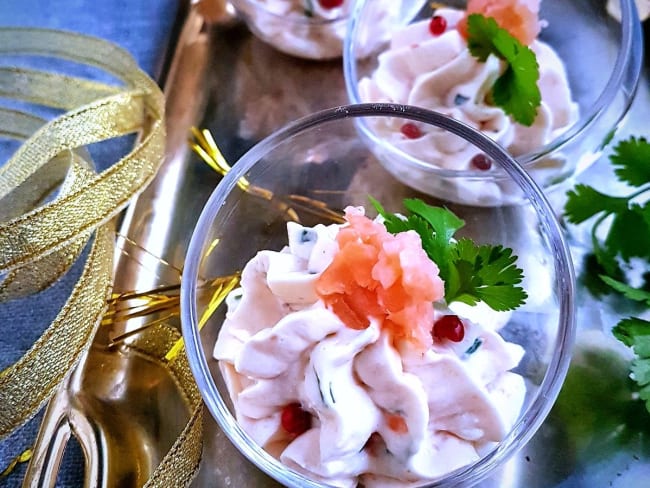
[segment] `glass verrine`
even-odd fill
[[[289,55],[312,60],[328,60],[340,57],[352,6],[354,0],[231,0],[232,5],[254,34],[264,42]],[[382,10],[374,21],[379,22],[387,18],[397,5],[390,0],[375,0]]]
[[[489,88],[501,69],[495,58],[475,68],[463,38],[455,27],[460,17],[448,9],[463,10],[468,2],[451,0],[431,4],[414,0],[397,1],[401,5],[384,25],[390,25],[390,32],[377,36],[369,31],[379,8],[370,0],[359,0],[354,8],[344,49],[344,74],[350,103],[375,102],[404,103],[442,112],[458,118],[485,132],[509,150],[547,192],[569,186],[572,178],[594,162],[618,129],[633,99],[640,76],[643,50],[640,24],[633,0],[620,0],[621,21],[607,13],[605,0],[542,0],[540,7],[541,31],[534,47],[540,65],[542,98],[548,100],[530,128],[515,125],[510,118],[484,101],[490,97]],[[370,139],[389,139],[404,150],[404,158],[384,162],[388,170],[418,190],[454,201],[476,205],[500,205],[520,202],[520,196],[498,172],[472,163],[473,153],[456,138],[444,138],[438,134],[402,134],[399,127],[361,127]],[[438,14],[448,20],[445,29],[433,34],[428,23]],[[415,16],[410,14],[417,7],[421,8]]]
[[[539,188],[521,167],[500,147],[484,135],[446,116],[415,107],[377,104],[360,104],[330,109],[302,119],[280,130],[255,146],[238,161],[212,194],[199,219],[191,240],[185,264],[181,290],[182,327],[190,365],[209,410],[235,446],[261,470],[287,486],[328,486],[314,477],[287,467],[256,443],[238,421],[234,406],[238,401],[236,392],[231,397],[232,376],[224,378],[212,351],[226,316],[226,303],[216,307],[210,285],[216,277],[236,276],[260,250],[281,250],[286,244],[287,222],[299,217],[303,225],[340,222],[341,210],[349,205],[364,205],[371,216],[368,195],[380,200],[389,211],[400,211],[404,197],[420,197],[432,204],[447,206],[466,222],[461,234],[480,243],[501,244],[512,248],[524,273],[523,285],[529,297],[525,305],[511,314],[500,315],[499,334],[524,351],[521,361],[513,371],[524,379],[526,390],[522,408],[500,442],[484,445],[477,460],[432,479],[422,480],[418,486],[452,486],[460,483],[473,484],[490,475],[529,440],[547,415],[559,391],[568,367],[574,333],[574,277],[569,253],[553,210]],[[490,208],[460,205],[416,193],[385,170],[355,127],[357,122],[373,118],[393,118],[435,126],[465,139],[502,166],[505,173],[527,198],[528,205]],[[382,149],[389,153],[395,149],[387,145]]]

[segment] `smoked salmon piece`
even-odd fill
[[[424,348],[431,344],[431,330],[433,323],[433,302],[441,299],[444,295],[444,284],[439,275],[438,266],[425,254],[419,235],[413,231],[402,232],[394,235],[388,232],[383,224],[369,219],[358,208],[348,207],[346,211],[347,226],[340,229],[336,238],[339,249],[329,267],[324,270],[316,283],[316,292],[323,301],[349,328],[360,329],[368,327],[371,319],[377,320],[384,329],[389,329],[394,339],[406,339]]]
[[[461,35],[466,39],[468,38],[467,27],[467,17],[471,14],[481,14],[485,16],[494,18],[498,25],[509,32],[524,45],[529,45],[536,39],[539,34],[541,27],[538,16],[540,0],[468,0],[465,16],[458,23],[457,28]]]

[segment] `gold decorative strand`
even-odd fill
[[[8,465],[0,474],[0,479],[5,478],[11,474],[19,463],[20,464],[30,461],[33,453],[31,449],[27,449],[13,459]]]
[[[140,245],[130,238],[118,232],[116,235],[118,240],[128,244],[133,247],[139,249],[137,250],[153,258],[157,264],[160,264],[164,266],[167,271],[171,270],[179,282],[182,274],[182,270],[160,257],[152,253]],[[139,265],[145,267],[143,262],[131,255],[130,253],[123,244],[120,248],[121,253],[137,261]],[[153,273],[155,270],[147,269],[148,272]]]
[[[117,345],[149,328],[179,315],[180,302],[178,293],[180,289],[180,284],[172,284],[145,291],[129,291],[115,294],[108,300],[108,310],[104,316],[102,324],[109,325],[137,318],[149,317],[149,322],[138,328],[112,338],[110,346]],[[294,209],[335,222],[343,222],[342,214],[330,208],[323,202],[302,195],[292,194],[285,197],[277,197],[272,191],[251,184],[246,178],[243,177],[236,183],[241,190],[260,198],[270,201],[280,201],[291,220],[299,221],[298,213]],[[218,147],[211,133],[207,129],[200,130],[194,127],[190,131],[194,139],[189,141],[190,146],[210,167],[224,177],[231,169]],[[239,282],[239,273],[233,275],[207,280],[199,288],[200,292],[210,297],[208,303],[198,323],[199,331],[204,326],[230,292]],[[174,359],[183,347],[183,340],[179,339],[165,355],[167,361]],[[170,267],[168,263],[130,241],[130,244],[154,257],[158,263]],[[215,239],[207,248],[204,257],[208,256],[218,245],[220,239]],[[154,319],[150,317],[164,312],[164,316]],[[176,269],[180,278],[181,270]],[[124,236],[118,237],[129,239]]]
[[[301,195],[294,194],[287,196],[277,195],[267,189],[252,184],[245,178],[241,176],[236,185],[242,190],[254,196],[267,200],[276,205],[281,212],[291,221],[301,222],[297,210],[337,223],[341,223],[345,221],[342,213],[329,208],[324,202]],[[223,176],[231,169],[215,142],[210,132],[206,129],[200,130],[193,126],[191,133],[195,140],[189,140],[189,145],[196,154],[213,169]]]
[[[212,280],[207,288],[210,289],[214,288],[207,306],[199,320],[198,327],[200,331],[223,301],[232,290],[238,285],[240,277],[239,273],[236,274]],[[184,346],[183,340],[179,339],[165,356],[165,360],[169,361],[175,358]]]
[[[167,322],[180,315],[180,284],[163,286],[141,292],[131,291],[120,293],[114,293],[108,301],[108,309],[101,320],[104,326],[124,323],[129,320],[139,318],[146,318],[150,319],[145,325],[112,338],[109,346],[113,347],[155,325]],[[210,280],[199,287],[200,296],[209,296],[208,304],[199,322],[199,328],[202,328],[226,297],[239,283],[240,273]],[[165,355],[164,359],[171,362],[183,348],[183,340],[179,339]],[[162,317],[151,319],[151,317],[161,313],[166,313]]]
[[[435,2],[430,2],[429,7],[433,10],[449,7],[450,6],[443,3],[433,1]]]
[[[207,129],[200,130],[195,127],[191,127],[191,133],[197,142],[189,140],[190,147],[212,168],[218,173],[224,176],[231,170],[231,166],[229,165],[216,144],[212,135]],[[273,196],[272,192],[262,189],[252,189],[250,184],[245,177],[241,177],[236,184],[244,191],[251,192],[265,199],[270,200]]]
[[[161,312],[170,311],[175,312],[178,310],[180,299],[178,293],[181,285],[170,285],[166,286],[162,286],[143,292],[133,292],[113,293],[111,297],[108,301],[108,310],[104,315],[102,321],[102,325],[121,323],[131,319],[138,318]]]

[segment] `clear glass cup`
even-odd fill
[[[231,0],[231,4],[240,17],[245,21],[251,32],[263,41],[288,55],[311,60],[331,60],[341,57],[348,24],[354,0],[329,1],[313,0]],[[388,31],[388,26],[383,24],[397,14],[395,10],[400,4],[391,0],[373,0],[378,10],[378,16],[372,20],[375,30]]]
[[[340,7],[333,9],[324,9],[318,6],[318,0],[306,0],[302,2],[294,0],[232,0],[231,4],[257,37],[281,51],[292,56],[315,60],[327,60],[340,57],[348,21],[351,1],[345,0]]]
[[[578,106],[578,118],[545,136],[546,142],[539,147],[535,136],[530,144],[520,142],[526,138],[517,136],[512,140],[499,121],[496,128],[488,125],[497,141],[506,147],[529,172],[552,199],[559,200],[554,205],[558,209],[563,201],[563,195],[551,194],[552,190],[569,188],[573,177],[596,161],[623,121],[633,99],[641,72],[643,46],[641,27],[633,0],[616,0],[620,3],[621,21],[607,13],[605,0],[542,0],[539,17],[546,23],[538,38],[554,50],[564,65],[572,99]],[[397,0],[400,5],[383,25],[390,25],[389,30],[378,34],[374,26],[379,7],[371,0],[361,0],[355,4],[344,49],[344,74],[350,103],[386,102],[411,104],[456,116],[464,100],[436,92],[426,97],[415,94],[410,84],[421,79],[422,58],[398,56],[402,63],[394,62],[386,68],[399,75],[404,88],[388,93],[383,87],[378,94],[366,89],[359,91],[359,81],[373,76],[379,64],[379,56],[387,51],[395,32],[402,32],[406,26],[421,20],[431,19],[436,9],[445,6],[463,10],[467,2],[455,0],[430,3],[419,0]],[[423,192],[461,203],[480,205],[496,205],[517,203],[522,195],[509,187],[507,179],[495,171],[478,169],[470,163],[473,154],[461,153],[461,143],[450,141],[434,142],[449,154],[458,154],[459,159],[454,166],[441,164],[429,149],[411,150],[401,141],[397,126],[378,135],[377,128],[365,127],[368,139],[391,136],[404,149],[404,158],[384,163],[387,169],[407,184]],[[445,49],[438,47],[427,56],[444,55]],[[408,64],[419,63],[409,76],[401,76],[410,69]],[[385,86],[394,85],[383,73],[382,79]],[[444,69],[452,62],[445,61],[437,71]],[[479,128],[477,121],[468,120]]]
[[[287,486],[314,487],[326,486],[287,467],[255,443],[236,420],[228,390],[212,351],[226,312],[224,302],[216,308],[210,283],[216,278],[236,274],[261,249],[281,250],[287,241],[287,222],[298,216],[305,226],[331,222],[332,211],[339,212],[348,205],[364,205],[372,217],[369,194],[380,201],[388,211],[401,211],[403,198],[419,197],[431,204],[446,206],[467,222],[461,234],[481,243],[501,244],[512,248],[524,273],[523,286],[529,297],[525,305],[513,312],[499,332],[505,339],[522,346],[526,352],[515,372],[523,376],[527,389],[524,405],[514,425],[504,438],[475,462],[457,469],[440,479],[424,481],[419,486],[466,486],[484,479],[527,443],[544,420],[557,397],[568,368],[574,335],[574,276],[569,252],[555,214],[543,193],[526,172],[498,145],[482,134],[444,115],[414,107],[378,104],[359,104],[326,110],[296,121],[263,140],[244,155],[218,185],[203,210],[193,233],[186,258],[181,288],[182,329],[190,365],[207,407],[231,442],[261,470]],[[395,119],[429,125],[462,138],[490,157],[525,197],[526,205],[487,207],[460,205],[419,194],[386,171],[356,126],[360,122]],[[392,146],[376,141],[385,155],[398,155]]]

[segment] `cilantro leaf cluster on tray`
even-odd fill
[[[650,308],[650,143],[644,138],[632,137],[616,144],[610,159],[618,179],[631,187],[630,193],[623,196],[612,196],[597,190],[589,185],[579,184],[568,193],[565,214],[569,222],[579,224],[594,218],[591,230],[593,252],[599,266],[599,277],[611,290]],[[633,349],[637,357],[633,360],[631,368],[633,378],[640,388],[639,394],[650,413],[650,322],[639,317],[629,317],[621,320],[613,329],[614,336]],[[627,277],[626,270],[634,262],[645,269],[641,282],[632,283]],[[601,240],[598,235],[605,235]]]
[[[429,206],[419,199],[404,199],[404,206],[410,213],[407,217],[387,212],[375,199],[369,198],[377,211],[383,218],[386,229],[393,234],[410,230],[417,232],[422,240],[422,246],[429,257],[439,268],[440,276],[445,284],[445,300],[448,304],[457,301],[472,305],[482,301],[496,311],[514,310],[525,302],[527,295],[520,285],[523,278],[523,272],[516,264],[517,257],[513,254],[512,249],[497,245],[478,245],[468,238],[454,239],[455,232],[464,226],[464,221],[446,208]]]

